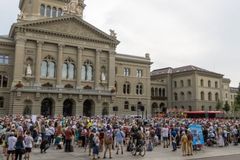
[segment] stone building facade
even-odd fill
[[[151,81],[152,111],[154,115],[160,112],[191,111],[215,111],[217,103],[219,102],[223,104],[228,103],[232,108],[234,104],[234,94],[234,90],[230,88],[230,79],[224,78],[222,74],[217,73],[200,68],[195,66],[190,65],[177,68],[164,68],[155,70],[151,72]],[[160,96],[163,92],[164,88],[165,95]]]
[[[83,0],[20,0],[19,7],[21,12],[18,16],[18,21],[12,25],[9,36],[0,36],[0,114],[40,114],[48,116],[53,116],[58,114],[62,114],[66,116],[73,115],[82,115],[87,116],[116,114],[120,115],[131,114],[135,114],[140,111],[146,113],[151,110],[150,104],[150,67],[151,63],[149,53],[142,57],[120,54],[116,53],[116,48],[119,43],[113,30],[108,34],[98,29],[84,20],[82,18],[85,5]]]

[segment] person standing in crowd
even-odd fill
[[[188,141],[187,148],[188,146],[187,151],[187,155],[191,155],[192,157],[193,153],[193,136],[191,132],[191,130],[187,130],[187,135]]]
[[[125,133],[120,129],[122,128],[120,128],[116,130],[115,137],[117,145],[117,150],[116,154],[118,154],[120,147],[121,149],[121,154],[123,154],[123,142],[125,138]]]
[[[10,155],[11,157],[11,159],[14,160],[15,151],[15,147],[17,140],[17,138],[15,137],[13,132],[11,132],[8,138],[7,143],[8,147],[7,156],[7,160],[9,160]]]
[[[24,139],[22,135],[18,136],[15,146],[15,160],[22,160],[22,155],[25,154],[25,146]]]
[[[163,148],[168,148],[168,140],[169,136],[168,138],[169,134],[169,129],[166,123],[165,126],[162,128],[161,133],[162,131],[163,143]]]
[[[184,130],[182,133],[181,141],[182,153],[183,156],[186,156],[187,152],[188,144],[188,138]]]
[[[72,145],[71,147],[72,138],[74,134],[71,127],[69,125],[66,129],[65,134],[65,152],[71,152],[71,149]]]
[[[107,149],[109,152],[109,158],[111,159],[112,158],[111,154],[111,150],[113,141],[112,134],[110,130],[109,130],[105,133],[104,137],[104,141],[105,149],[103,158],[105,159],[106,157]]]
[[[26,150],[25,156],[25,160],[29,160],[30,158],[30,154],[32,150],[33,144],[33,140],[34,142],[32,135],[31,137],[29,130],[28,132],[27,130],[26,135],[24,139],[25,145],[25,152]]]
[[[96,160],[96,156],[99,160],[100,157],[99,156],[99,148],[100,142],[99,137],[99,133],[95,133],[93,139],[93,144],[94,142],[93,149],[93,160]]]
[[[175,128],[172,128],[171,134],[172,144],[173,150],[171,151],[176,151],[177,149],[177,133]]]

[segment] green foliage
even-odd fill
[[[224,105],[224,106],[223,110],[227,112],[230,111],[230,106],[227,101],[226,101]]]
[[[237,95],[235,98],[234,105],[234,111],[239,111],[240,109],[240,84],[239,87]]]
[[[216,106],[216,110],[221,110],[223,105],[222,102],[221,103],[218,99]]]

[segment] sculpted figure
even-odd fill
[[[31,65],[29,63],[27,66],[26,75],[28,76],[32,76],[32,74]]]

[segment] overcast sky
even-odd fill
[[[151,70],[166,67],[178,67],[188,65],[194,65],[212,71],[223,74],[232,81],[230,86],[237,87],[240,80],[240,18],[240,0],[84,0],[87,6],[84,12],[84,19],[100,29],[108,33],[110,28],[115,30],[119,41],[121,41],[117,49],[118,53],[128,54],[140,56],[145,56],[145,53],[150,53],[153,64]],[[0,0],[0,4],[1,8],[0,12],[0,35],[8,34],[11,24],[16,21],[19,0]]]

